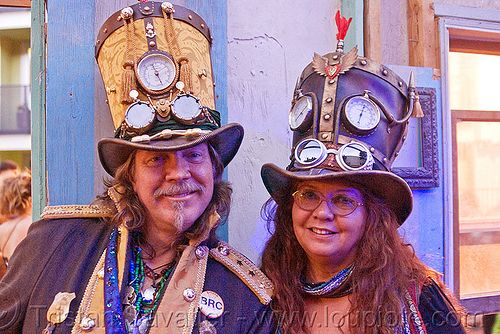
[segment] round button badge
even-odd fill
[[[221,297],[216,293],[212,291],[204,291],[201,295],[200,301],[199,303],[199,307],[202,313],[209,318],[215,318],[219,317],[223,314],[224,310],[224,303]]]

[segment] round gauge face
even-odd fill
[[[380,111],[378,106],[374,102],[367,98],[363,96],[354,96],[347,101],[344,108],[344,115],[346,119],[348,124],[355,129],[363,132],[374,130],[377,126],[380,120]]]
[[[174,84],[177,74],[177,70],[176,65],[172,57],[169,54],[156,51],[146,55],[137,63],[137,76],[141,84],[146,90],[150,90],[154,92],[159,92],[165,90]]]
[[[289,124],[291,129],[295,131],[298,130],[306,130],[310,126],[309,121],[311,117],[313,106],[313,101],[311,96],[307,95],[303,95],[294,102],[289,115]]]

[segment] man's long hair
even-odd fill
[[[402,239],[397,230],[399,226],[395,215],[382,200],[360,187],[367,212],[366,223],[364,234],[358,245],[351,279],[352,293],[350,297],[351,307],[344,319],[352,333],[395,333],[395,324],[400,326],[404,291],[412,284],[423,282],[429,276],[436,280],[441,287],[442,285],[437,274],[420,261],[415,254],[413,247]],[[306,297],[299,289],[299,278],[305,274],[307,269],[307,257],[294,234],[291,214],[293,202],[292,193],[294,189],[289,188],[279,193],[277,203],[269,199],[262,209],[263,218],[267,220],[269,230],[274,230],[264,249],[262,257],[262,269],[275,285],[272,307],[275,312],[275,319],[282,327],[285,333],[309,333],[308,325],[305,321]],[[368,315],[377,317],[367,319],[361,315]],[[368,321],[377,325],[369,326]]]
[[[133,175],[135,167],[135,156],[136,150],[129,157],[126,162],[118,168],[115,174],[115,178],[108,180],[104,182],[107,187],[112,187],[119,193],[120,199],[118,207],[121,209],[116,209],[115,214],[112,218],[106,220],[107,223],[117,226],[124,224],[129,230],[133,232],[141,243],[145,243],[143,230],[147,214],[147,210],[140,200],[133,188]],[[222,176],[224,168],[222,161],[213,147],[207,143],[208,149],[212,163],[214,179],[214,189],[211,201],[203,213],[189,229],[180,234],[171,246],[178,251],[178,255],[188,244],[190,240],[197,240],[202,236],[208,233],[209,225],[209,218],[215,210],[221,217],[220,222],[225,222],[230,212],[230,206],[232,189],[229,183],[222,180]],[[115,209],[115,204],[107,191],[97,198],[96,204],[101,204]],[[213,244],[217,239],[215,232],[218,225],[211,230],[207,240],[208,244]],[[154,258],[154,249],[150,249],[147,252]]]

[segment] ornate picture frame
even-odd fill
[[[422,166],[414,167],[395,167],[392,171],[399,176],[406,180],[411,188],[430,188],[439,186],[439,170],[438,139],[436,107],[436,89],[427,87],[418,87],[417,90],[419,94],[421,107],[425,117],[420,119]]]

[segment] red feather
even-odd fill
[[[340,17],[340,10],[338,10],[336,14],[335,19],[338,30],[338,32],[336,36],[338,41],[339,40],[343,40],[345,37],[350,24],[352,20],[352,16],[348,21],[345,17]]]

